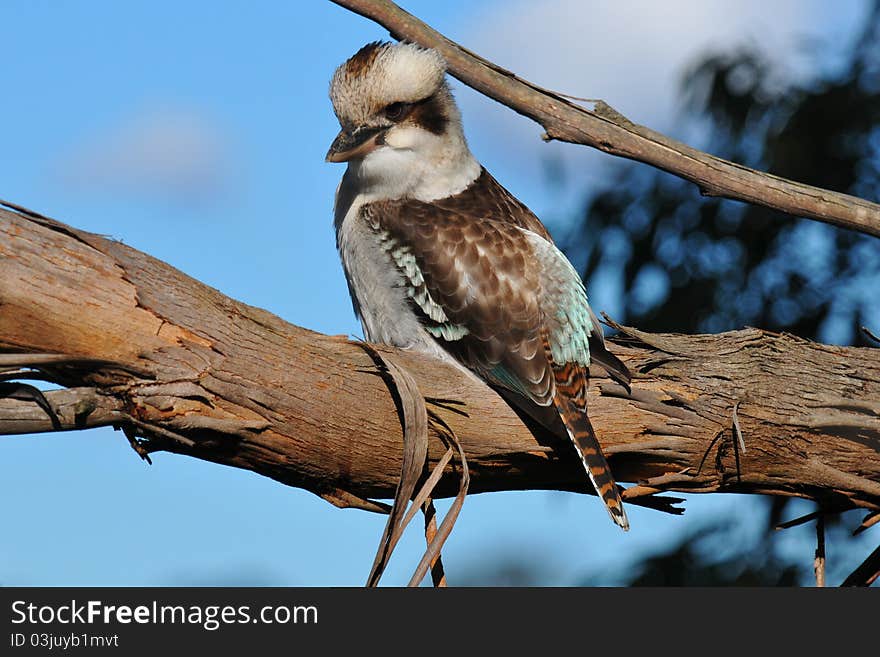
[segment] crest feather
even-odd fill
[[[409,42],[394,43],[377,41],[365,45],[335,71],[330,84],[330,97],[338,118],[342,124],[362,125],[387,105],[396,102],[413,103],[423,100],[436,92],[444,82],[446,62],[438,52]]]

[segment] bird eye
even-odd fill
[[[408,105],[401,102],[396,102],[390,104],[385,107],[384,112],[385,115],[389,120],[396,121],[402,118]]]

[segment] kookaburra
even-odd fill
[[[623,363],[606,349],[601,326],[589,306],[583,282],[574,268],[556,247],[541,221],[491,176],[472,155],[465,140],[460,115],[445,78],[446,64],[438,52],[409,43],[368,43],[336,70],[330,85],[330,98],[342,129],[328,150],[327,162],[348,162],[335,202],[335,227],[338,247],[354,306],[367,340],[425,352],[460,364],[497,389],[511,402],[574,445],[595,488],[616,523],[627,530],[629,526],[618,490],[587,415],[587,389],[590,360],[601,364],[615,380],[628,388],[629,374]]]

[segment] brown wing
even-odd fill
[[[422,314],[425,327],[454,357],[492,383],[517,391],[538,404],[547,405],[553,401],[553,374],[542,345],[541,331],[543,320],[539,299],[541,287],[540,274],[525,233],[512,221],[500,221],[477,214],[464,214],[443,204],[399,200],[370,203],[362,208],[363,215],[383,237],[389,251],[411,286],[408,291],[416,310]]]
[[[466,189],[459,194],[431,202],[434,206],[458,214],[511,224],[532,231],[552,243],[552,239],[546,228],[534,213],[507,190],[483,167],[480,176]]]
[[[507,190],[483,167],[481,174],[475,182],[460,194],[448,198],[432,202],[435,206],[453,212],[471,216],[478,216],[514,225],[531,231],[552,243],[552,238],[546,228],[534,213]],[[590,358],[602,366],[613,379],[629,390],[630,386],[630,373],[624,364],[606,348],[601,324],[595,314],[590,310],[594,328],[589,337]]]

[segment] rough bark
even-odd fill
[[[253,471],[314,492],[339,505],[378,509],[369,498],[392,498],[400,473],[402,433],[395,400],[369,351],[342,336],[325,336],[289,324],[269,312],[238,302],[133,248],[33,214],[0,210],[0,373],[49,379],[67,388],[46,394],[64,429],[109,425],[122,427],[143,453],[162,449]],[[752,329],[712,335],[649,334],[624,326],[611,348],[634,372],[631,396],[596,369],[591,386],[590,413],[618,480],[639,483],[626,493],[630,501],[654,503],[648,495],[660,491],[763,493],[817,498],[827,509],[880,509],[880,362],[875,349],[827,346],[790,336]],[[457,436],[471,465],[470,492],[523,489],[588,490],[579,463],[567,444],[526,424],[490,388],[450,367],[418,355],[378,347],[380,354],[407,369],[428,401],[432,416],[429,458],[432,467],[447,450],[438,437],[442,419]],[[0,435],[57,430],[45,411],[27,398],[0,398]],[[451,462],[436,495],[455,494],[459,482]]]
[[[595,100],[593,112],[576,104],[563,95],[540,87],[480,57],[447,38],[388,0],[332,0],[337,4],[374,21],[386,28],[395,38],[408,40],[438,50],[447,60],[451,74],[469,86],[539,123],[546,131],[545,138],[590,146],[611,154],[650,164],[696,184],[704,195],[740,200],[870,234],[880,237],[880,205],[863,199],[795,182],[716,157],[688,146],[629,120],[601,100]]]

